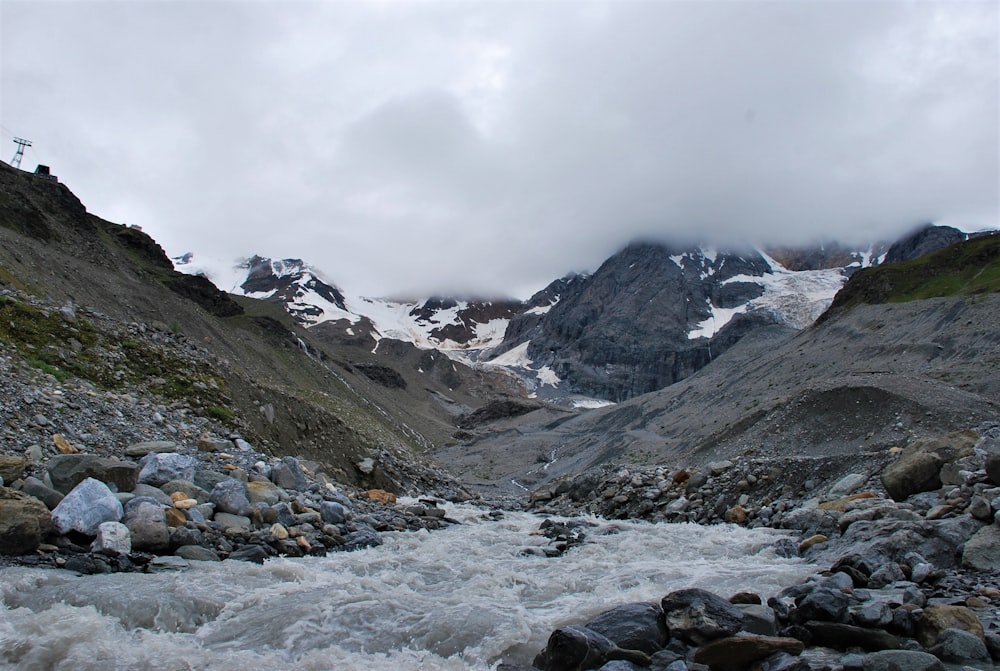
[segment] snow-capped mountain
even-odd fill
[[[382,339],[400,340],[427,350],[437,350],[468,365],[503,368],[518,375],[532,394],[579,405],[621,400],[666,386],[695,373],[751,330],[768,324],[803,329],[824,312],[851,273],[889,257],[904,259],[950,243],[965,233],[944,227],[923,227],[891,246],[883,244],[861,251],[833,244],[825,247],[728,250],[677,247],[653,242],[633,243],[606,260],[594,274],[573,274],[555,281],[526,301],[441,298],[410,300],[363,297],[344,291],[300,259],[275,260],[257,255],[231,264],[187,255],[173,259],[179,271],[208,276],[220,289],[280,304],[305,327],[335,324],[346,336],[368,338],[376,354]]]

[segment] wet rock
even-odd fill
[[[139,475],[138,467],[134,463],[90,454],[65,454],[55,456],[48,461],[47,468],[53,488],[65,494],[87,478],[92,478],[103,482],[117,491],[126,492],[132,491]]]
[[[149,484],[158,487],[172,480],[192,480],[194,476],[197,460],[191,456],[173,453],[160,453],[152,452],[140,460],[141,470],[139,474],[139,481],[145,484]]]
[[[96,536],[91,546],[91,551],[111,555],[128,555],[132,550],[131,536],[128,527],[118,522],[103,522],[98,527]]]
[[[812,620],[827,622],[846,622],[847,611],[849,603],[847,595],[838,590],[826,588],[818,588],[811,591],[797,603],[799,615],[803,621]]]
[[[939,635],[937,644],[930,648],[930,652],[944,661],[961,663],[971,661],[990,661],[990,657],[985,644],[981,638],[969,632],[959,629],[952,628],[943,630]]]
[[[776,615],[774,609],[769,606],[761,604],[737,604],[737,606],[742,612],[744,616],[742,631],[763,636],[775,636],[778,631],[778,625]]]
[[[87,478],[69,492],[51,513],[53,528],[63,535],[73,530],[89,536],[95,536],[100,523],[109,521],[120,522],[124,513],[122,505],[106,484],[93,478]]]
[[[377,531],[370,527],[364,527],[345,535],[343,549],[347,551],[351,551],[381,545],[383,541]]]
[[[897,637],[879,629],[872,629],[834,622],[807,621],[805,625],[812,635],[813,643],[823,645],[840,650],[845,650],[852,647],[860,647],[868,651],[875,651],[901,648],[901,642]]]
[[[743,623],[743,613],[738,608],[721,597],[702,589],[693,588],[672,592],[662,599],[661,604],[666,624],[670,634],[700,646],[714,639],[732,635],[739,631]]]
[[[962,555],[962,566],[985,572],[992,572],[1000,570],[1000,526],[995,524],[981,528],[965,543]]]
[[[621,649],[606,637],[585,627],[570,625],[554,630],[551,634],[544,649],[535,658],[534,665],[544,671],[578,671],[603,668],[608,662],[619,660],[632,662],[642,667],[648,667],[652,661],[649,656],[640,651]]]
[[[345,506],[338,502],[332,501],[323,501],[320,505],[320,511],[324,522],[337,525],[347,522],[348,510]]]
[[[961,606],[938,604],[934,604],[926,607],[917,623],[916,631],[917,639],[924,648],[930,648],[938,643],[941,634],[945,629],[956,628],[968,631],[981,639],[985,635],[982,625],[974,612],[968,608]]]
[[[0,554],[18,555],[34,552],[45,537],[51,527],[51,518],[49,510],[43,502],[25,493],[5,487],[0,487]]]
[[[602,613],[584,626],[605,636],[621,648],[640,650],[648,654],[652,654],[664,647],[669,640],[669,636],[661,607],[657,603],[637,602],[623,605]]]
[[[945,667],[937,657],[925,652],[905,650],[888,650],[866,654],[863,658],[863,671],[945,671]]]
[[[271,554],[264,546],[258,545],[246,545],[239,548],[230,554],[227,559],[232,560],[245,561],[254,563],[263,564],[264,560],[268,558]]]
[[[738,635],[715,640],[701,647],[695,652],[694,660],[699,663],[708,665],[714,671],[742,671],[751,667],[754,663],[778,653],[797,655],[803,651],[805,645],[797,639],[758,636]]]
[[[211,490],[210,499],[211,503],[215,505],[216,511],[241,516],[249,515],[251,510],[250,502],[247,496],[247,487],[243,483],[233,479],[227,479],[220,482]]]

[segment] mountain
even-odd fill
[[[528,487],[615,464],[660,464],[695,467],[713,461],[742,456],[831,456],[886,450],[919,439],[1000,419],[1000,235],[975,238],[902,263],[887,264],[854,273],[819,323],[799,330],[773,324],[754,330],[702,369],[678,383],[609,407],[585,411],[545,408],[483,428],[461,445],[438,448],[434,455],[453,472],[484,487],[513,491],[517,485]]]

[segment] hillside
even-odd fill
[[[205,278],[177,273],[159,245],[139,229],[110,223],[90,214],[66,186],[0,165],[0,286],[7,294],[0,337],[20,356],[60,375],[78,376],[101,388],[141,390],[190,407],[193,412],[220,418],[254,445],[277,454],[295,454],[325,463],[345,482],[406,489],[406,473],[365,473],[355,465],[370,457],[389,453],[397,460],[412,460],[432,444],[444,442],[456,429],[458,417],[513,389],[508,379],[493,377],[450,361],[436,369],[423,353],[410,346],[374,359],[369,347],[303,330],[288,313],[274,304],[221,292]],[[58,315],[60,307],[80,315],[71,330],[64,329]]]
[[[738,456],[847,455],[904,445],[912,439],[965,428],[1000,417],[1000,292],[981,293],[992,277],[992,260],[983,271],[971,271],[964,260],[990,256],[996,237],[969,241],[923,260],[854,274],[840,295],[851,296],[863,291],[872,278],[897,275],[930,277],[930,285],[967,277],[947,296],[878,304],[858,303],[850,310],[841,297],[823,322],[799,332],[776,326],[756,330],[694,375],[674,385],[607,408],[582,412],[538,411],[481,432],[466,445],[440,449],[435,455],[458,475],[504,491],[514,479],[526,487],[611,463],[693,465]],[[921,295],[909,283],[895,297]],[[925,268],[936,267],[940,272],[930,276]]]

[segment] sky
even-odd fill
[[[928,220],[974,228],[997,227],[1000,209],[1000,21],[997,2],[797,1],[391,1],[91,1],[3,0],[0,4],[0,149],[14,156],[13,136],[31,140],[21,168],[47,164],[98,217],[143,228],[172,255],[235,259],[251,255],[304,259],[349,292],[373,296],[434,293],[525,297],[568,272],[589,270],[636,238],[696,240],[711,244],[799,244],[835,239],[854,244],[892,238]]]

